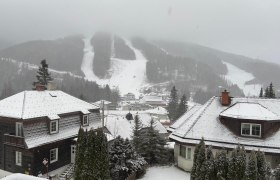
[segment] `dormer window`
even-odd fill
[[[50,122],[50,134],[58,133],[58,120],[53,120],[51,121]]]
[[[246,123],[241,123],[241,135],[244,136],[260,137],[261,137],[261,126],[260,124]]]
[[[84,126],[88,126],[89,125],[88,116],[89,115],[83,115],[82,125]]]

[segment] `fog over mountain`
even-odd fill
[[[142,36],[155,39],[165,39],[179,41],[191,42],[218,49],[225,51],[274,62],[280,63],[280,48],[279,44],[280,36],[280,23],[279,19],[280,15],[280,1],[276,0],[233,0],[229,1],[221,0],[213,0],[209,1],[201,0],[120,0],[84,0],[80,1],[76,0],[58,0],[54,1],[46,0],[0,0],[0,16],[1,28],[0,39],[1,47],[5,47],[5,43],[1,41],[3,38],[7,43],[7,47],[11,42],[15,43],[32,40],[43,39],[53,39],[73,34],[91,34],[98,30],[106,30],[126,36]]]

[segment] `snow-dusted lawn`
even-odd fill
[[[190,174],[176,167],[172,166],[160,166],[156,167],[152,167],[147,169],[147,173],[145,175],[142,179],[143,180],[186,180],[190,179]]]

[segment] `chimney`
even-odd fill
[[[38,91],[44,91],[46,89],[44,85],[40,84],[36,84],[36,86],[35,90]]]
[[[227,90],[224,90],[221,95],[221,100],[220,98],[221,102],[221,105],[226,106],[230,105],[231,101],[231,99],[229,95],[229,92],[225,91]]]

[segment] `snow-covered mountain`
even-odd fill
[[[81,69],[84,74],[86,79],[90,81],[94,81],[101,85],[105,85],[107,84],[113,88],[118,88],[123,95],[130,92],[138,96],[143,86],[147,83],[146,74],[146,64],[147,60],[139,50],[134,48],[129,40],[125,39],[126,44],[135,54],[135,60],[126,60],[118,58],[111,57],[110,68],[108,71],[109,75],[107,77],[101,78],[96,75],[94,71],[94,49],[91,43],[91,38],[84,38],[84,56],[82,64]],[[113,56],[115,50],[113,47],[112,52]]]
[[[53,73],[67,74],[73,77],[79,78],[83,78],[88,81],[96,83],[103,86],[107,84],[112,88],[118,88],[122,94],[131,92],[137,95],[143,92],[160,91],[169,90],[171,86],[176,85],[182,94],[189,91],[198,93],[198,97],[203,97],[203,100],[193,99],[201,103],[205,100],[214,95],[218,95],[219,88],[222,87],[229,90],[233,96],[257,96],[261,86],[267,86],[269,82],[273,82],[276,88],[280,87],[277,77],[280,77],[280,69],[279,65],[257,60],[242,56],[224,52],[190,43],[182,43],[167,41],[162,41],[146,40],[142,38],[136,38],[128,39],[124,37],[103,33],[97,33],[86,38],[79,36],[73,36],[54,40],[32,41],[16,45],[0,50],[0,58],[11,60],[11,62],[6,61],[6,66],[8,67],[7,63],[13,63],[18,62],[17,66],[11,67],[12,71],[6,72],[1,72],[6,83],[13,72],[18,72],[22,64],[34,70],[42,59],[47,59],[50,68]]]

